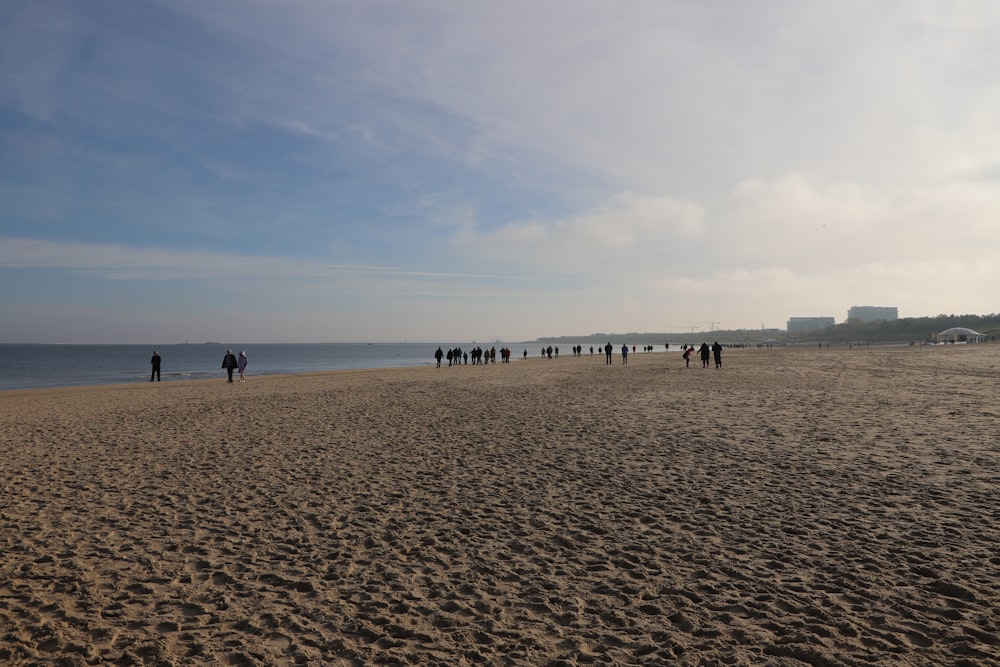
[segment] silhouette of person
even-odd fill
[[[609,340],[605,347],[606,361],[606,365],[612,365],[612,357],[613,347]]]
[[[245,374],[248,363],[248,359],[245,351],[240,351],[237,362],[239,371],[240,383],[245,383]]]
[[[440,367],[442,359],[445,356],[440,346],[436,351],[434,355],[437,363],[437,367]]]
[[[228,377],[227,383],[233,383],[233,371],[238,367],[238,362],[236,357],[233,353],[231,349],[228,349],[222,363],[222,368],[226,369]]]
[[[161,361],[161,357],[155,349],[151,359],[151,365],[152,369],[151,373],[150,382],[153,382],[155,376],[156,381],[160,381]]]
[[[629,347],[624,343],[621,350],[623,361],[623,365],[627,365],[628,361]]]
[[[702,362],[702,368],[708,368],[709,361],[710,355],[710,349],[707,343],[703,342],[699,350],[700,357]]]
[[[723,348],[716,340],[712,347],[712,351],[714,355],[715,367],[717,369],[722,367],[721,353]]]

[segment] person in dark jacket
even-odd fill
[[[702,368],[709,368],[710,349],[707,343],[704,341],[699,349],[699,353],[702,363]]]
[[[717,369],[722,367],[721,352],[722,354],[722,347],[717,341],[713,343],[712,349],[714,357],[715,363],[715,368]]]
[[[150,382],[153,382],[155,376],[156,381],[160,381],[161,361],[161,357],[155,349],[151,360],[152,371],[151,374]]]
[[[227,369],[228,379],[228,383],[233,383],[233,372],[238,366],[238,361],[236,355],[229,349],[226,354],[222,363],[222,368]]]

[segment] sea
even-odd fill
[[[298,344],[260,344],[184,343],[165,345],[75,345],[0,344],[0,391],[23,389],[149,382],[151,367],[150,360],[155,349],[161,356],[161,377],[163,382],[226,377],[221,365],[228,348],[237,353],[245,349],[248,359],[247,376],[302,373],[315,371],[390,368],[435,365],[434,353],[439,343],[358,343]],[[538,343],[478,343],[483,348],[506,345],[517,352],[537,353]],[[459,347],[466,351],[476,347],[475,343],[440,344],[444,350]]]

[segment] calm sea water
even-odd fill
[[[436,364],[433,355],[439,345],[427,343],[405,343],[401,344],[249,344],[245,345],[187,344],[157,346],[143,345],[52,345],[0,344],[0,390],[141,382],[149,382],[152,352],[155,348],[162,358],[161,381],[188,379],[223,378],[222,360],[229,347],[236,353],[245,349],[248,357],[248,376],[331,370],[420,366]],[[506,343],[515,351],[528,347],[529,355],[537,352],[535,344]],[[451,346],[471,350],[474,344],[442,344],[445,351]]]

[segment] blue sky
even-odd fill
[[[494,3],[446,2],[12,0],[0,10],[0,342],[169,342],[210,340],[252,342],[525,340],[541,336],[605,332],[782,327],[790,316],[845,316],[852,305],[898,306],[901,316],[999,312],[1000,264],[1000,5],[993,2],[804,2],[789,0],[708,3],[663,1]]]

